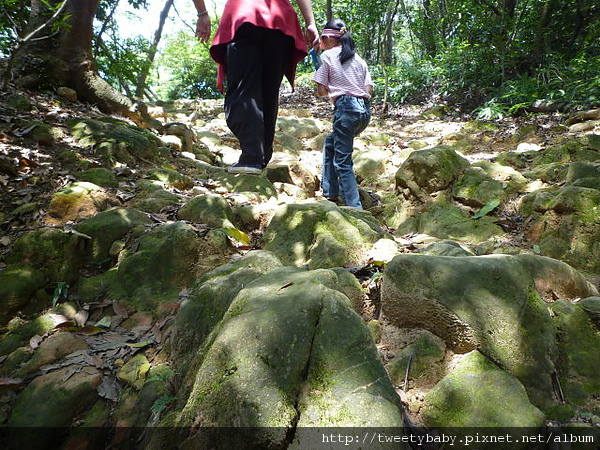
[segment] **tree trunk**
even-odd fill
[[[146,85],[146,81],[155,58],[158,46],[161,40],[163,28],[171,8],[174,0],[167,0],[160,14],[159,23],[158,27],[155,33],[153,42],[149,50],[148,54],[138,78],[136,89],[136,97],[141,100],[143,97]]]
[[[388,112],[388,105],[389,83],[389,78],[386,66],[386,62],[383,57],[384,46],[382,41],[380,41],[380,61],[382,72],[384,76],[384,85],[383,112],[384,114]],[[396,15],[399,6],[400,0],[394,0],[395,2],[394,6],[391,12],[387,18],[385,25],[385,36],[391,31],[394,19]]]
[[[534,40],[534,44],[532,53],[533,57],[533,64],[536,65],[540,64],[546,51],[546,35],[548,26],[555,9],[555,0],[547,0],[544,5],[543,9],[538,21]]]
[[[66,86],[73,88],[77,93],[80,100],[94,104],[105,113],[119,114],[132,120],[139,125],[146,125],[145,105],[137,105],[115,89],[99,76],[96,64],[92,54],[93,19],[100,0],[69,0],[65,10],[68,15],[66,22],[67,26],[61,28],[60,32],[47,38],[29,43],[20,54],[15,64],[19,77],[17,85],[30,89],[51,88]],[[31,17],[28,25],[32,29],[50,15],[51,11],[46,3],[53,7],[62,2],[55,0],[32,0]]]
[[[422,45],[428,57],[435,57],[437,52],[435,34],[433,10],[432,9],[431,0],[423,0],[423,24],[421,32],[421,37]]]

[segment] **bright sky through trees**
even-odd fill
[[[148,10],[140,9],[136,10],[129,3],[124,1],[120,2],[116,15],[116,19],[118,23],[121,37],[126,38],[136,37],[140,35],[151,40],[158,25],[160,13],[164,7],[166,0],[148,0]],[[163,36],[169,35],[187,26],[182,22],[184,21],[191,27],[195,27],[196,11],[192,0],[175,0],[174,7],[172,7],[165,25]],[[221,13],[225,0],[204,0],[211,17]],[[213,22],[213,32],[215,30]]]

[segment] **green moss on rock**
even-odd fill
[[[391,360],[387,363],[386,368],[394,384],[399,385],[403,383],[410,363],[410,370],[408,374],[411,379],[416,379],[432,368],[433,364],[438,363],[445,357],[445,346],[441,340],[429,332],[424,331],[416,341],[406,347]]]
[[[56,223],[64,223],[70,221],[78,221],[92,216],[107,207],[109,203],[109,198],[102,188],[91,183],[83,182],[76,182],[70,184],[52,196],[48,209],[48,213],[51,220]]]
[[[115,174],[110,170],[105,168],[99,167],[101,168],[92,168],[77,174],[77,178],[82,181],[88,182],[105,188],[114,188],[118,187],[118,182]]]
[[[110,249],[114,242],[121,239],[130,234],[134,236],[139,236],[151,224],[151,220],[144,214],[136,210],[118,207],[109,209],[79,223],[76,227],[77,231],[91,237],[91,242],[87,243],[91,248],[91,260],[97,264],[102,265],[104,261],[111,258]]]
[[[418,217],[419,223],[418,231],[441,239],[452,239],[463,240],[478,243],[485,241],[490,238],[504,233],[501,227],[494,223],[494,219],[487,216],[477,219],[472,219],[457,206],[446,204],[438,204],[430,206],[423,214]]]
[[[191,189],[194,185],[193,180],[188,176],[180,173],[175,170],[164,168],[160,168],[152,170],[151,175],[152,179],[158,180],[164,183],[168,186],[176,188],[182,190]]]
[[[561,299],[551,304],[558,335],[558,343],[560,355],[559,364],[561,385],[567,401],[579,405],[584,405],[594,395],[600,391],[600,380],[598,376],[598,367],[600,367],[600,354],[597,350],[600,346],[600,335],[592,325],[588,316],[580,306]]]
[[[426,149],[412,152],[397,172],[395,176],[396,184],[398,188],[408,188],[415,196],[420,191],[427,193],[433,193],[448,188],[451,184],[469,165],[468,161],[460,156],[452,149],[448,147],[437,147],[430,149]]]
[[[49,305],[49,296],[42,290],[46,285],[46,279],[41,271],[30,266],[11,264],[0,271],[0,298],[2,298],[2,312],[0,315],[0,326],[6,325],[15,313],[21,312],[27,315],[31,314]],[[7,350],[13,351],[15,347]]]
[[[425,397],[426,406],[422,412],[427,426],[456,428],[461,427],[529,427],[536,428],[542,425],[544,414],[530,403],[523,385],[513,376],[499,368],[478,352],[474,351],[461,360],[460,364],[438,383]]]
[[[160,153],[159,148],[161,144],[160,140],[148,130],[144,130],[120,120],[109,118],[97,120],[73,118],[66,121],[70,132],[79,144],[86,146],[91,146],[108,161],[116,160],[126,164],[138,161],[160,161]]]
[[[195,223],[203,223],[213,228],[223,227],[228,228],[235,228],[234,224],[235,220],[232,208],[222,195],[212,194],[197,196],[190,200],[178,211],[177,215],[179,219],[189,221]]]
[[[284,263],[299,266],[307,265],[312,269],[327,267],[358,265],[366,261],[368,252],[372,246],[383,234],[373,217],[368,213],[350,208],[340,208],[331,202],[323,201],[317,202],[309,201],[287,205],[278,210],[264,232],[265,249],[273,251]]]
[[[88,257],[86,246],[86,240],[79,236],[69,233],[57,228],[44,228],[24,234],[17,239],[8,260],[20,264],[29,264],[43,272],[46,278],[52,282],[62,282],[73,283],[79,276],[78,272]]]

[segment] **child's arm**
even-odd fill
[[[328,97],[329,93],[329,92],[326,86],[319,83],[315,83],[317,84],[317,95],[320,97]]]

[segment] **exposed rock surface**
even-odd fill
[[[257,448],[307,448],[315,443],[310,430],[333,426],[400,427],[407,419],[426,426],[599,425],[598,381],[600,241],[600,146],[595,111],[560,120],[571,127],[553,126],[557,116],[534,116],[512,124],[458,121],[442,107],[394,118],[374,117],[371,125],[356,141],[355,160],[364,212],[321,199],[319,181],[322,141],[331,127],[330,118],[305,108],[281,108],[272,164],[259,176],[227,174],[224,167],[237,161],[240,149],[225,124],[221,101],[180,101],[156,109],[164,135],[86,110],[65,110],[59,120],[46,97],[5,96],[0,103],[0,296],[4,299],[0,345],[0,424],[65,427],[58,443],[71,447],[102,443],[116,448],[134,439],[142,448],[159,448],[171,438],[201,448],[205,439],[224,439],[222,448],[234,448],[222,432],[211,437],[207,425],[260,427],[243,437]],[[50,433],[16,436],[48,448],[58,448]],[[119,427],[109,440],[89,430]]]

